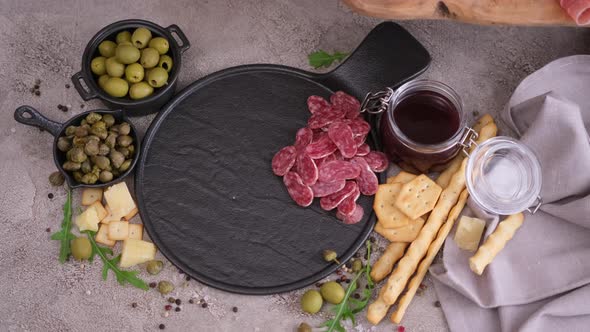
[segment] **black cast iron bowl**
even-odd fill
[[[130,116],[141,116],[159,111],[160,107],[170,100],[174,94],[181,65],[181,56],[191,45],[185,35],[177,25],[171,25],[164,28],[150,21],[135,19],[117,21],[105,27],[96,34],[87,44],[82,57],[82,69],[71,78],[75,88],[84,100],[99,98],[109,107],[126,110]],[[100,55],[98,51],[98,45],[105,40],[115,40],[117,33],[126,30],[131,31],[139,27],[146,27],[151,31],[153,37],[164,37],[169,41],[170,49],[168,53],[173,59],[173,68],[169,73],[168,84],[160,88],[156,88],[151,96],[138,100],[133,100],[127,96],[120,98],[110,96],[98,86],[97,79],[91,70],[90,64],[93,58]]]
[[[71,188],[86,187],[100,188],[109,186],[119,182],[132,172],[137,162],[141,150],[140,143],[136,128],[129,120],[123,110],[105,110],[101,109],[88,111],[79,114],[73,117],[64,123],[58,123],[47,118],[31,106],[23,105],[16,109],[14,113],[14,117],[17,122],[27,125],[44,129],[54,136],[53,153],[54,162],[59,171],[63,174],[68,184]],[[107,114],[112,114],[117,123],[124,122],[128,122],[131,128],[130,134],[136,147],[136,151],[129,169],[122,174],[111,181],[106,183],[86,184],[77,182],[73,177],[73,175],[63,169],[62,165],[66,160],[66,153],[61,151],[57,147],[57,142],[59,137],[64,136],[66,128],[71,125],[79,125],[81,122],[91,111],[102,115]]]

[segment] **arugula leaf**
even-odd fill
[[[51,240],[60,241],[60,247],[59,262],[63,264],[67,261],[68,258],[71,253],[70,241],[76,238],[71,232],[72,222],[72,195],[71,190],[68,186],[67,191],[67,198],[65,203],[63,209],[64,216],[61,225],[61,229],[51,235]]]
[[[92,252],[89,261],[92,261],[96,254],[102,259],[104,266],[103,265],[102,276],[103,280],[107,280],[109,270],[113,271],[119,284],[124,285],[128,283],[135,287],[145,290],[149,289],[148,283],[137,277],[138,271],[128,271],[120,270],[117,265],[122,257],[119,255],[111,259],[108,258],[107,255],[113,255],[112,249],[100,246],[96,243],[94,237],[96,233],[91,231],[85,231],[92,247]]]
[[[318,51],[310,53],[308,57],[309,64],[316,69],[323,67],[328,67],[332,65],[334,61],[340,62],[349,55],[349,53],[335,52],[332,55],[323,50],[318,50]]]
[[[341,321],[348,319],[352,321],[353,325],[356,325],[355,315],[365,309],[371,297],[372,292],[374,288],[374,283],[370,276],[371,267],[370,264],[371,244],[368,240],[366,243],[367,251],[367,263],[364,268],[357,272],[347,288],[343,299],[341,303],[333,307],[335,314],[334,318],[327,321],[320,325],[322,327],[328,327],[327,332],[331,332],[336,331],[341,332],[345,332],[345,328],[341,325]],[[357,282],[362,275],[365,275],[368,287],[363,290],[363,295],[361,299],[355,299],[350,296],[357,290]]]

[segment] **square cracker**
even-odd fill
[[[395,242],[410,242],[414,241],[417,237],[425,222],[423,218],[418,218],[412,221],[408,225],[401,227],[393,229],[384,228],[380,223],[375,224],[375,231],[382,236],[390,241]]]
[[[434,207],[442,191],[441,187],[425,175],[423,174],[411,181],[403,185],[400,193],[395,202],[396,207],[411,219],[415,219],[431,211]]]
[[[411,181],[412,180],[417,177],[417,175],[404,171],[400,171],[397,175],[387,178],[387,184],[396,183],[400,183],[404,184]]]
[[[392,228],[401,227],[409,224],[411,220],[394,205],[403,185],[400,183],[394,183],[392,184],[385,184],[379,185],[374,201],[373,208],[381,225],[385,228]]]

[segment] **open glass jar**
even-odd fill
[[[539,162],[533,151],[522,143],[508,137],[499,136],[487,140],[478,146],[475,142],[478,133],[465,125],[466,120],[461,99],[450,87],[441,82],[426,80],[414,80],[403,85],[395,91],[390,88],[377,93],[369,93],[362,104],[362,112],[381,115],[379,126],[382,146],[384,151],[393,162],[406,162],[425,174],[434,166],[445,163],[462,151],[469,157],[466,167],[466,185],[472,201],[485,212],[497,215],[508,215],[528,210],[534,214],[542,202],[539,196],[542,182],[541,169]],[[473,147],[473,151],[468,154],[468,148]]]

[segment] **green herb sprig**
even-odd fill
[[[51,235],[51,240],[60,241],[60,245],[59,262],[63,264],[66,262],[71,253],[70,242],[71,240],[75,239],[75,235],[71,233],[72,221],[72,193],[70,188],[68,186],[67,191],[67,198],[65,203],[63,209],[64,216],[61,225],[61,229]]]
[[[371,245],[370,241],[366,241],[367,253],[367,261],[363,269],[357,272],[346,290],[344,298],[341,303],[332,308],[336,316],[320,325],[322,327],[327,327],[326,332],[331,332],[335,331],[342,332],[346,331],[341,324],[342,320],[350,319],[355,326],[356,324],[355,315],[364,310],[368,304],[374,288],[374,283],[370,275],[371,268],[370,263]],[[365,275],[367,286],[362,292],[363,294],[360,299],[356,299],[351,296],[357,289],[357,283],[362,275]]]
[[[318,50],[318,51],[310,53],[308,56],[309,63],[313,68],[317,69],[323,67],[327,68],[332,65],[335,61],[340,62],[349,55],[349,53],[337,52],[330,54],[323,50]]]
[[[92,247],[92,252],[89,261],[92,262],[95,255],[97,255],[102,259],[104,266],[103,265],[102,276],[103,280],[107,280],[108,272],[110,269],[114,274],[119,284],[124,285],[128,283],[137,288],[144,290],[148,290],[149,288],[148,283],[137,277],[138,271],[122,271],[117,265],[121,258],[121,254],[111,259],[108,258],[107,255],[113,255],[112,249],[100,246],[95,241],[94,237],[96,233],[91,231],[85,231]]]

